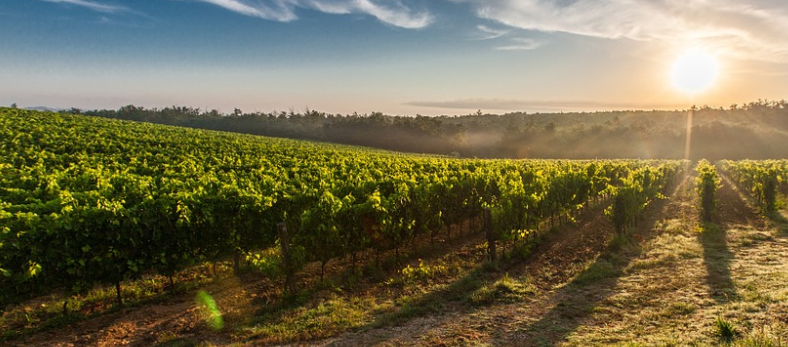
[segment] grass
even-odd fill
[[[346,298],[334,296],[317,304],[298,308],[282,313],[275,313],[258,318],[258,323],[247,329],[248,337],[256,339],[261,343],[276,343],[307,340],[331,336],[340,331],[363,326],[369,323],[374,314],[388,309],[392,306],[391,302],[378,303],[375,298],[367,297]]]
[[[361,270],[365,277],[372,281],[371,285],[343,283],[342,286],[354,287],[355,291],[345,292],[336,287],[318,286],[304,293],[303,298],[289,306],[273,307],[254,319],[253,323],[241,332],[245,338],[260,343],[282,343],[313,340],[333,336],[344,331],[390,326],[414,317],[441,312],[450,302],[459,300],[462,294],[479,286],[482,264],[486,250],[483,245],[473,245],[456,252],[451,252],[433,259],[418,259],[412,264],[407,264],[391,272],[379,267]]]
[[[125,306],[119,307],[116,302],[116,294],[114,286],[98,286],[83,294],[65,296],[62,291],[7,307],[0,318],[0,340],[13,339],[43,331],[58,328],[100,315],[117,312],[126,307],[137,307],[173,299],[173,295],[191,291],[214,280],[209,276],[211,264],[203,264],[182,272],[176,275],[176,288],[170,288],[168,278],[164,276],[149,276],[142,279],[123,282],[122,291]],[[66,300],[67,312],[63,314],[63,306]],[[228,268],[225,264],[220,264],[224,271]]]
[[[527,297],[536,293],[538,289],[527,279],[517,279],[510,277],[507,272],[502,278],[488,285],[483,285],[478,289],[470,293],[465,299],[474,306],[488,305],[497,302],[513,302],[522,301]]]
[[[680,316],[688,316],[694,313],[698,308],[696,304],[685,302],[672,302],[659,312],[662,317],[668,318]]]
[[[735,324],[728,320],[722,317],[717,317],[714,323],[716,336],[724,343],[732,343],[733,339],[740,335],[739,331]]]
[[[618,269],[614,263],[607,259],[603,258],[600,258],[589,264],[587,268],[576,277],[573,283],[577,285],[585,285],[597,282],[601,280],[615,278],[620,274],[620,269]]]
[[[643,253],[629,265],[613,287],[615,293],[595,306],[588,319],[566,338],[566,345],[575,346],[629,345],[648,346],[703,346],[718,345],[743,346],[786,346],[788,342],[788,289],[785,285],[788,281],[788,243],[783,230],[786,225],[775,222],[765,229],[757,224],[701,224],[697,222],[697,211],[690,208],[683,208],[655,224],[651,231],[654,237],[642,243]],[[605,287],[598,282],[590,280],[582,283],[582,290],[592,292]],[[604,277],[605,271],[595,271],[588,275],[591,279]],[[694,206],[693,202],[681,205]],[[608,268],[603,264],[600,269]]]

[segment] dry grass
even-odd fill
[[[721,206],[716,223],[699,226],[695,210],[685,210],[687,218],[681,221],[681,216],[661,221],[655,225],[653,238],[645,242],[642,255],[633,261],[613,289],[615,294],[602,301],[578,328],[566,337],[564,344],[572,346],[606,345],[647,346],[703,346],[729,343],[739,346],[785,346],[788,342],[788,263],[788,241],[778,228],[761,223],[755,211],[744,204],[730,188],[720,190],[720,200],[729,205],[726,210]],[[721,320],[736,333],[727,332],[718,326]],[[682,199],[695,199],[691,196],[678,195]]]

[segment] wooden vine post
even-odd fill
[[[289,237],[286,223],[284,222],[277,223],[278,235],[280,242],[283,269],[285,274],[285,285],[284,289],[287,294],[295,294],[296,291],[295,284],[293,266],[290,252]]]
[[[490,257],[490,260],[494,262],[497,259],[495,241],[495,236],[493,232],[491,211],[490,208],[484,208],[484,227],[488,243],[488,253]]]

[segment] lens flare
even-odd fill
[[[211,329],[217,330],[221,330],[224,325],[222,315],[215,301],[210,294],[202,290],[198,292],[196,299],[197,305],[201,315]]]

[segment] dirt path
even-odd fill
[[[774,341],[788,338],[785,322],[788,297],[784,284],[788,276],[788,244],[785,237],[755,210],[747,204],[728,181],[717,193],[719,203],[712,223],[703,225],[698,222],[697,197],[693,191],[681,190],[672,197],[654,221],[643,226],[633,235],[636,242],[619,250],[604,254],[587,270],[566,287],[553,309],[531,324],[525,324],[525,334],[512,333],[512,338],[494,342],[506,344],[519,341],[524,345],[558,344],[575,346],[640,344],[645,345],[715,345],[721,341],[714,322],[720,317],[734,325],[742,337]],[[613,265],[612,276],[592,281],[582,281],[584,276],[596,268],[604,269],[605,262]]]

